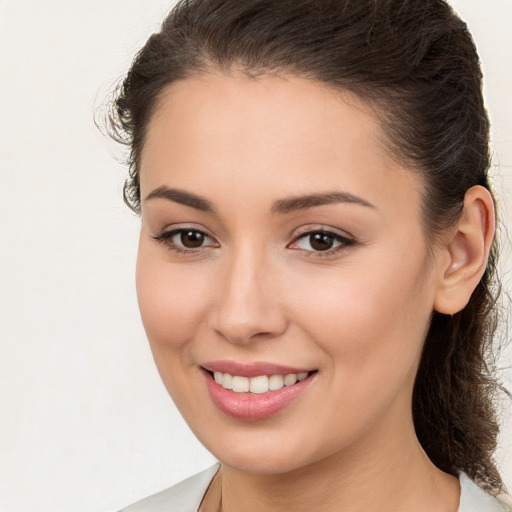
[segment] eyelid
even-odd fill
[[[292,236],[292,241],[285,246],[288,248],[299,251],[306,256],[324,257],[333,255],[355,244],[356,240],[353,236],[334,228],[321,225],[310,225],[299,228]],[[194,255],[206,250],[221,247],[215,238],[204,228],[188,224],[180,226],[178,225],[165,228],[151,237],[155,240],[165,245],[167,249],[183,255]],[[317,233],[322,233],[330,236],[340,243],[335,247],[324,251],[310,250],[292,246],[300,240]],[[193,248],[189,248],[175,243],[171,240],[174,236],[187,231],[192,231],[200,233],[214,242],[207,245],[203,245]]]
[[[295,239],[305,234],[321,232],[334,235],[339,236],[343,238],[350,239],[355,241],[355,237],[351,234],[345,231],[332,227],[321,224],[311,224],[309,225],[302,226],[296,230],[291,236]]]
[[[167,227],[152,236],[154,240],[165,245],[167,249],[179,253],[190,254],[195,254],[202,250],[215,248],[221,246],[216,240],[208,231],[203,228],[188,224],[187,225]],[[214,244],[205,245],[195,248],[189,248],[173,243],[172,238],[176,235],[187,231],[191,231],[200,233],[214,242]]]
[[[301,228],[293,235],[293,239],[291,243],[287,245],[287,247],[300,251],[306,256],[323,257],[332,256],[346,249],[347,247],[355,245],[356,241],[353,236],[345,232],[341,232],[337,229],[320,225],[314,226],[305,226]],[[296,244],[299,240],[317,233],[323,233],[331,236],[341,244],[333,248],[322,251],[308,250],[300,248],[292,248],[293,244]]]

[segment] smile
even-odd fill
[[[266,364],[245,366],[230,362],[209,364],[202,368],[202,372],[208,393],[214,405],[223,413],[237,420],[249,421],[262,420],[277,414],[287,408],[292,402],[296,402],[316,379],[318,371],[295,370],[291,368]]]
[[[263,375],[249,378],[244,376],[232,375],[228,373],[223,373],[219,371],[214,371],[214,379],[217,384],[221,385],[224,389],[231,390],[236,393],[246,393],[261,394],[278,390],[286,386],[291,386],[301,381],[305,380],[308,376],[308,372],[302,372],[297,374],[293,373],[285,375],[273,375],[269,376]]]

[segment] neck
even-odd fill
[[[388,433],[381,431],[370,433],[358,447],[354,445],[319,461],[284,474],[255,474],[239,471],[224,464],[221,469],[222,512],[290,512],[340,512],[391,510],[395,512],[423,511],[456,512],[458,507],[460,491],[458,480],[454,477],[442,472],[431,463],[422,449],[415,435],[411,417],[410,423],[401,433],[392,428]]]

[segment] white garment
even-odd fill
[[[220,467],[218,463],[210,468],[187,479],[169,488],[119,511],[120,512],[196,512],[211,481]],[[461,493],[460,504],[458,512],[512,512],[511,508],[488,494],[479,487],[466,475],[462,473],[460,477]]]

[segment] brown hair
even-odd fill
[[[329,86],[353,92],[376,108],[388,138],[390,150],[396,157],[423,175],[426,190],[422,205],[427,236],[432,238],[459,218],[466,190],[477,184],[489,189],[487,173],[490,163],[488,142],[489,124],[482,96],[482,76],[475,46],[466,26],[443,0],[181,0],[169,15],[158,33],[152,35],[136,57],[124,81],[117,91],[110,117],[111,135],[130,147],[129,176],[124,189],[125,200],[136,213],[140,210],[139,165],[147,127],[162,91],[172,83],[213,67],[225,71],[235,66],[254,78],[265,73],[289,73],[322,82]],[[454,475],[462,470],[490,491],[499,491],[503,485],[493,460],[498,432],[494,402],[498,385],[493,378],[492,345],[496,324],[496,306],[492,288],[496,250],[494,245],[485,273],[465,309],[452,317],[434,313],[415,384],[413,399],[413,417],[418,438],[429,457],[439,468]]]

